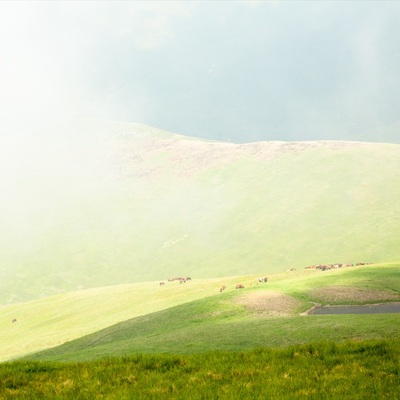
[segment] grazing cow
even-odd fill
[[[323,271],[329,270],[333,267],[331,265],[321,264],[322,265],[318,265],[317,268],[318,269],[319,269]]]
[[[237,284],[235,288],[237,289],[241,289],[245,287],[244,286],[243,284]]]
[[[12,321],[12,323],[18,322],[17,321],[17,319],[15,317]]]
[[[263,277],[265,278],[259,278],[258,281],[261,282],[267,282],[268,281],[268,277]]]
[[[160,282],[159,285],[161,286],[165,285],[165,282]]]
[[[226,288],[226,286],[224,285],[220,288],[220,292],[224,291]]]

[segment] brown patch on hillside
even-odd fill
[[[244,306],[257,314],[264,316],[280,316],[293,315],[301,304],[300,301],[288,295],[278,292],[266,290],[267,291],[259,291],[248,293],[238,297],[235,301],[239,304],[244,305]]]
[[[293,154],[318,148],[324,148],[334,150],[340,150],[358,145],[359,143],[326,141],[292,142],[271,141],[240,144],[201,140],[168,133],[149,127],[132,125],[127,133],[114,136],[113,140],[108,149],[112,154],[112,162],[121,175],[148,178],[156,178],[165,174],[165,170],[173,171],[175,175],[182,177],[190,177],[207,168],[218,168],[245,159],[257,162],[271,160],[286,154]]]
[[[400,296],[399,294],[388,290],[381,290],[369,288],[360,288],[344,286],[332,286],[328,287],[315,289],[311,292],[311,295],[325,304],[349,301],[356,302],[378,301],[399,300]]]

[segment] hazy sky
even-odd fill
[[[74,116],[140,122],[182,134],[238,142],[261,140],[297,140],[330,139],[400,141],[400,1],[311,1],[275,1],[265,2],[259,1],[99,2],[48,2],[13,2],[1,1],[0,6],[0,113],[2,132],[30,131],[28,127],[42,120]]]

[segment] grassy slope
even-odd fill
[[[167,279],[172,276],[188,275],[201,278],[276,272],[315,263],[399,260],[400,214],[400,153],[398,145],[321,143],[305,144],[264,143],[245,145],[205,142],[137,125],[107,123],[84,126],[85,130],[101,130],[102,137],[85,143],[83,155],[90,155],[93,168],[88,170],[80,157],[63,159],[58,168],[31,168],[21,173],[10,189],[21,194],[17,202],[11,197],[3,201],[3,208],[0,253],[0,303],[20,301],[70,290],[130,282]],[[109,132],[126,134],[108,139]],[[55,156],[65,156],[63,147]],[[75,142],[71,141],[66,148],[74,148]]]
[[[378,338],[398,337],[399,315],[336,316],[300,317],[298,313],[308,308],[315,302],[324,302],[314,288],[349,286],[355,294],[358,288],[370,290],[369,299],[354,297],[353,303],[385,301],[381,294],[392,294],[386,300],[399,300],[400,264],[351,268],[326,272],[312,271],[296,271],[271,276],[268,284],[258,285],[255,276],[194,281],[185,284],[167,283],[165,287],[158,287],[156,283],[127,285],[66,294],[47,299],[0,309],[2,352],[0,356],[3,360],[57,345],[92,332],[98,332],[36,356],[40,358],[83,359],[116,354],[125,355],[134,352],[166,352],[173,353],[206,351],[212,349],[240,350],[262,346],[280,346],[324,339],[341,340],[349,338]],[[274,297],[267,297],[261,308],[253,309],[251,303],[238,301],[237,296],[248,300],[246,296],[273,295],[279,293],[286,296],[279,298],[279,304],[274,303]],[[287,310],[280,310],[284,316],[274,318],[275,307],[291,298],[299,300],[288,306]],[[234,290],[234,284],[241,281],[247,286],[243,291]],[[222,283],[227,285],[227,290],[220,294],[218,289]],[[100,331],[99,330],[120,321],[127,321]],[[17,323],[11,324],[12,317],[18,318]],[[345,303],[350,303],[347,297]]]
[[[164,287],[160,287],[158,282],[151,282],[112,286],[66,293],[42,299],[0,308],[0,340],[2,344],[0,350],[0,361],[20,354],[29,353],[40,349],[54,346],[98,330],[127,319],[151,313],[218,293],[219,288],[223,282],[232,288],[238,277],[212,280],[197,280],[183,285],[177,282],[167,283]],[[16,323],[11,322],[14,318],[18,319]]]
[[[138,355],[80,363],[67,363],[22,361],[0,364],[0,394],[1,398],[84,399],[106,398],[111,399],[186,399],[301,399],[365,399],[400,398],[398,354],[400,350],[400,339],[399,340],[349,342],[338,344],[328,342],[278,349],[267,348],[244,352],[209,352],[205,354],[185,355]]]

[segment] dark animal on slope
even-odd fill
[[[319,269],[323,271],[329,270],[333,268],[333,265],[329,264],[321,264],[323,265],[319,265],[318,264],[317,269]]]
[[[237,289],[241,289],[245,287],[244,286],[243,284],[237,284],[235,288]]]
[[[160,282],[159,285],[161,286],[165,285],[165,282]]]
[[[12,321],[12,323],[18,322],[17,321],[17,319],[15,317]]]

